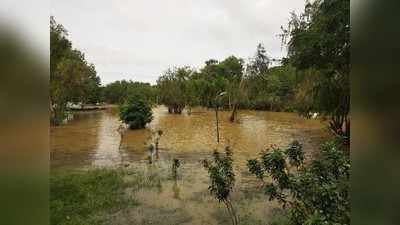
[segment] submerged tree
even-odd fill
[[[147,125],[146,124],[151,122],[153,118],[152,111],[151,107],[150,106],[147,102],[142,99],[130,98],[132,99],[127,100],[124,104],[120,106],[120,119],[128,125],[130,129],[138,129],[143,128]]]
[[[188,100],[191,96],[188,89],[189,85],[188,86],[188,81],[192,71],[189,67],[183,67],[179,68],[169,69],[162,74],[157,81],[157,85],[159,93],[160,102],[168,107],[168,112],[173,113],[180,114],[187,104]]]
[[[210,191],[218,201],[224,203],[230,215],[233,225],[238,225],[238,217],[235,210],[232,205],[230,195],[234,186],[235,180],[235,175],[233,169],[233,165],[232,152],[230,147],[225,147],[225,155],[221,155],[217,150],[214,151],[213,156],[213,161],[204,160],[204,166],[208,171],[211,183],[208,189],[211,190]]]

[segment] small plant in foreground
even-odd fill
[[[265,194],[269,196],[269,200],[278,200],[284,208],[289,205],[289,224],[297,225],[306,224],[314,225],[323,224],[350,224],[349,184],[350,166],[350,161],[349,156],[338,142],[333,141],[322,145],[320,157],[306,164],[304,160],[304,155],[302,147],[298,142],[292,142],[286,150],[273,147],[267,151],[263,151],[259,160],[253,159],[248,161],[248,167],[250,172],[263,181]],[[268,183],[264,181],[264,177],[271,177],[273,181]]]
[[[238,218],[230,200],[230,194],[234,186],[235,180],[235,176],[232,165],[233,164],[232,153],[231,149],[227,146],[225,149],[225,155],[221,155],[217,150],[214,151],[213,156],[213,160],[211,161],[204,160],[203,163],[204,166],[208,171],[211,182],[209,189],[211,193],[218,201],[224,203],[230,215],[233,225],[238,225]]]

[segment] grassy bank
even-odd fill
[[[126,206],[132,205],[133,201],[124,197],[124,191],[125,186],[123,180],[123,175],[122,171],[116,170],[97,169],[86,171],[72,171],[54,172],[51,176],[51,189],[50,193],[51,203],[51,225],[87,225],[108,224],[106,216]]]
[[[141,169],[113,168],[104,169],[77,170],[57,170],[51,173],[50,188],[51,225],[89,225],[120,224],[124,222],[120,219],[128,216],[127,212],[138,209],[139,203],[135,198],[134,193],[141,189],[159,189],[162,181],[171,179],[170,177],[162,175],[158,173],[146,173]]]

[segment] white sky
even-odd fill
[[[140,0],[51,0],[51,13],[59,23],[63,24],[69,32],[73,46],[84,52],[88,61],[94,64],[103,84],[122,79],[129,79],[154,83],[160,74],[170,67],[186,65],[199,68],[210,58],[221,60],[231,55],[247,59],[254,54],[257,44],[261,42],[265,45],[268,54],[275,58],[280,58],[286,54],[279,37],[281,25],[286,25],[292,11],[301,12],[304,7],[305,0]]]

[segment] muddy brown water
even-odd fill
[[[121,167],[141,171],[145,174],[157,174],[161,177],[170,177],[172,158],[178,158],[182,165],[178,170],[179,180],[167,179],[161,179],[157,188],[144,188],[133,191],[129,189],[127,194],[139,202],[139,206],[113,214],[113,224],[229,224],[230,220],[224,206],[211,197],[207,189],[209,182],[206,170],[202,168],[201,161],[210,156],[214,149],[221,149],[228,145],[232,148],[234,156],[234,166],[236,174],[236,183],[232,198],[239,215],[242,224],[266,224],[279,208],[277,202],[269,202],[263,194],[259,183],[247,172],[246,163],[248,159],[257,157],[260,151],[266,149],[272,145],[285,148],[292,140],[297,140],[303,144],[307,157],[318,151],[319,145],[330,138],[326,125],[317,120],[310,120],[299,117],[296,113],[273,112],[244,110],[238,111],[238,121],[234,123],[229,122],[230,112],[225,111],[219,112],[220,126],[220,144],[216,142],[215,111],[199,108],[193,109],[191,115],[184,114],[178,115],[168,114],[166,107],[160,106],[153,109],[154,120],[144,129],[136,130],[128,130],[121,134],[118,130],[120,124],[116,107],[101,111],[79,112],[74,115],[74,119],[67,124],[51,128],[51,165],[52,169],[68,168]],[[148,164],[149,151],[148,147],[153,141],[152,137],[155,131],[161,129],[163,132],[159,144],[159,153],[152,164]]]

